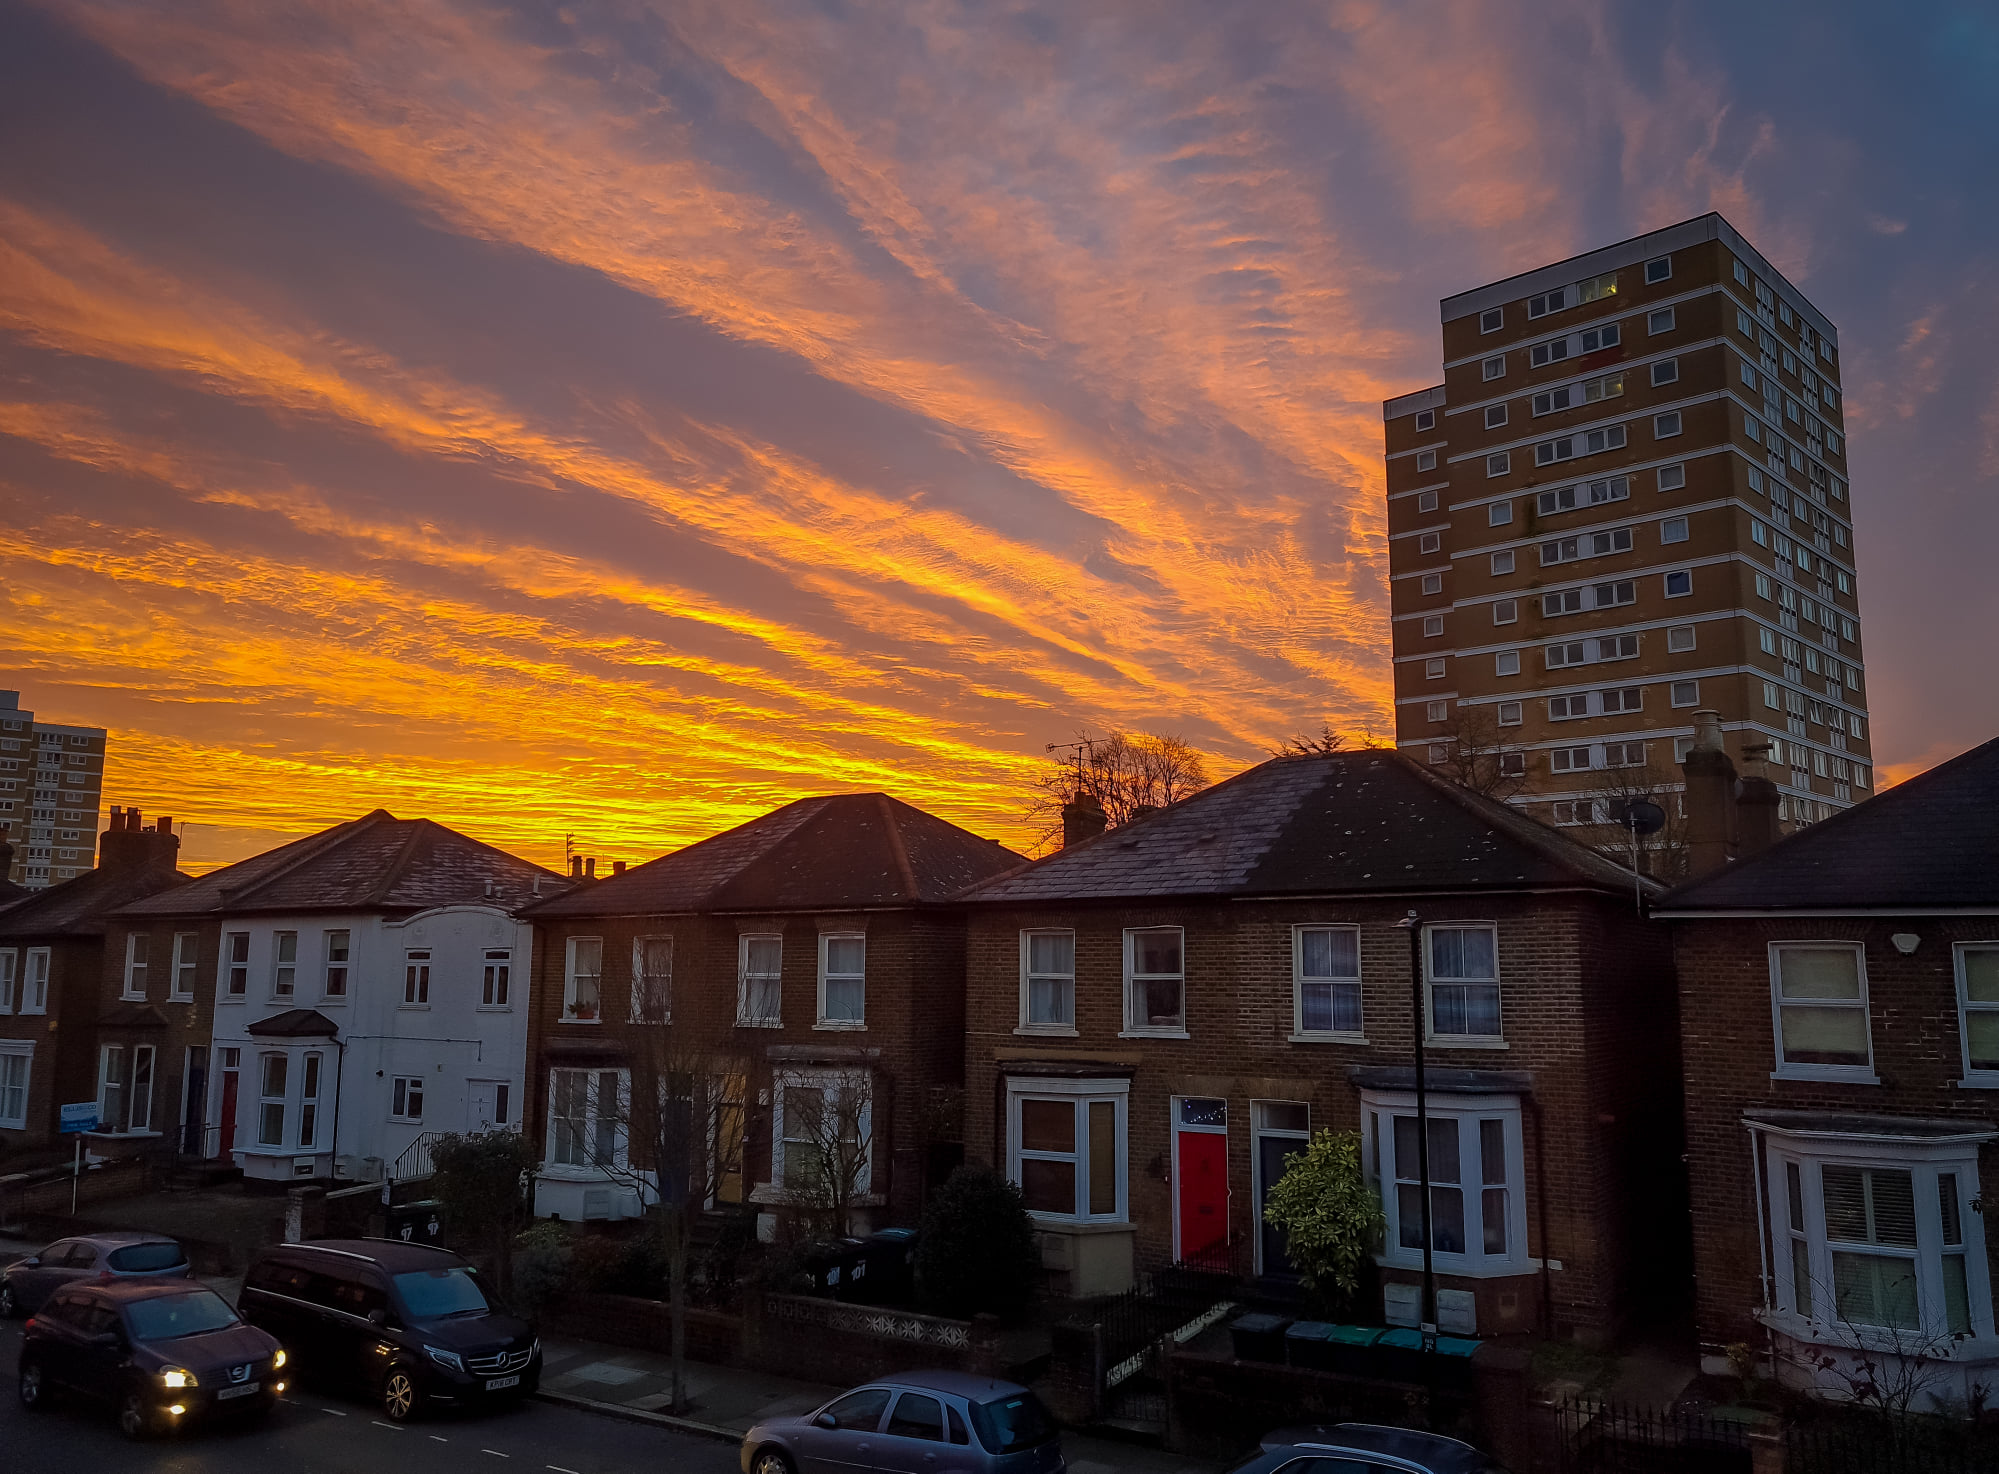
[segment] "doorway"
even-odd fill
[[[468,1080],[469,1092],[468,1130],[475,1134],[510,1125],[511,1091],[510,1082],[489,1080]]]
[[[1282,1231],[1265,1221],[1264,1211],[1270,1192],[1282,1178],[1292,1159],[1304,1153],[1310,1141],[1310,1105],[1302,1102],[1252,1101],[1254,1144],[1253,1159],[1254,1181],[1253,1186],[1258,1234],[1256,1271],[1261,1275],[1294,1279],[1298,1272],[1289,1257]]]
[[[191,1045],[187,1047],[183,1079],[183,1113],[180,1150],[183,1156],[205,1156],[203,1141],[207,1098],[208,1051],[206,1046]]]
[[[236,1131],[240,1052],[238,1048],[230,1047],[218,1049],[218,1061],[220,1068],[220,1101],[218,1113],[218,1157],[227,1157],[232,1153]]]
[[[711,1149],[711,1206],[739,1206],[743,1201],[743,1176],[745,1145],[745,1127],[744,1106],[746,1078],[739,1074],[721,1076],[713,1110],[714,1133]]]
[[[1182,1097],[1173,1099],[1174,1255],[1178,1262],[1225,1253],[1229,1238],[1228,1125],[1226,1099]]]

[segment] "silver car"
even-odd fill
[[[88,1279],[191,1278],[194,1271],[176,1240],[151,1233],[109,1231],[59,1240],[33,1256],[13,1262],[0,1271],[0,1318],[8,1319],[34,1313],[60,1286]]]
[[[1064,1474],[1066,1467],[1056,1423],[1030,1390],[1011,1383],[954,1372],[916,1372],[875,1381],[845,1393],[810,1414],[765,1420],[748,1430],[741,1449],[742,1474]]]

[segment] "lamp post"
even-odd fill
[[[1421,924],[1417,912],[1412,909],[1396,925],[1407,932],[1410,942],[1412,1032],[1416,1110],[1418,1168],[1423,1270],[1419,1318],[1425,1351],[1433,1350],[1437,1331],[1434,1269],[1430,1163],[1426,1095],[1424,973]]]

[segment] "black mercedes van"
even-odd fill
[[[404,1421],[430,1405],[469,1406],[523,1398],[537,1389],[541,1370],[540,1346],[531,1326],[504,1311],[472,1265],[448,1250],[390,1240],[319,1240],[263,1250],[248,1270],[239,1306],[243,1319],[279,1338],[291,1355],[295,1376],[375,1397],[390,1421]]]

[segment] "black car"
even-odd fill
[[[538,1388],[542,1354],[531,1326],[505,1312],[470,1263],[447,1250],[390,1240],[319,1240],[267,1249],[251,1264],[240,1300],[243,1317],[281,1339],[296,1363],[296,1375],[375,1396],[389,1419],[402,1422],[428,1405],[471,1406],[522,1399]]]
[[[223,1413],[253,1418],[266,1414],[282,1389],[286,1353],[275,1337],[244,1322],[217,1293],[201,1285],[184,1282],[112,1282],[61,1286],[27,1323],[19,1360],[19,1397],[30,1411],[46,1408],[56,1392],[73,1394],[115,1406],[121,1431],[135,1440]]]
[[[113,1231],[57,1240],[38,1254],[13,1262],[0,1271],[0,1318],[9,1319],[36,1311],[54,1291],[63,1285],[90,1279],[160,1278],[189,1280],[193,1270],[179,1244],[173,1239],[150,1233]]]

